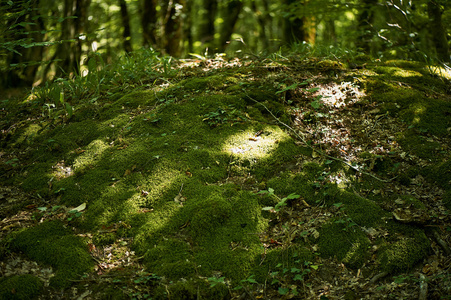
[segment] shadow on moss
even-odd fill
[[[70,281],[90,270],[93,264],[91,257],[87,251],[87,247],[81,238],[74,236],[70,230],[64,227],[62,223],[58,221],[48,221],[34,227],[26,229],[18,233],[14,238],[12,242],[12,249],[21,251],[31,258],[39,262],[50,265],[57,269],[55,276],[50,279],[50,285],[56,288],[65,288],[71,285]]]

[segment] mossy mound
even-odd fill
[[[378,258],[379,267],[381,270],[389,273],[406,271],[412,268],[424,258],[430,247],[430,243],[423,231],[417,230],[413,237],[404,237],[397,241],[382,246]]]
[[[352,268],[360,268],[368,258],[369,253],[368,249],[371,244],[365,234],[358,228],[354,227],[351,219],[343,218],[341,219],[335,218],[330,223],[323,225],[319,232],[319,239],[318,243],[320,248],[320,252],[322,256],[327,257],[331,256],[336,258]]]
[[[33,299],[37,297],[41,292],[44,284],[37,277],[30,275],[27,274],[23,275],[19,275],[0,279],[0,299],[5,300],[16,300]]]
[[[37,261],[51,266],[57,269],[55,276],[51,278],[50,283],[53,287],[60,288],[64,288],[70,286],[70,281],[82,275],[86,272],[90,271],[93,264],[92,259],[87,250],[87,247],[81,238],[77,237],[59,221],[48,221],[37,226],[26,229],[14,236],[12,243],[12,248],[24,253],[30,258]]]
[[[41,205],[76,206],[85,203],[86,207],[77,220],[48,221],[12,235],[10,250],[23,252],[32,259],[54,267],[57,275],[51,279],[51,287],[66,288],[80,275],[91,270],[92,262],[83,239],[76,236],[69,226],[87,233],[98,248],[116,244],[117,240],[126,237],[147,271],[160,277],[147,291],[156,299],[228,299],[234,286],[275,281],[273,288],[287,288],[306,280],[321,264],[314,262],[335,258],[351,269],[370,268],[393,273],[412,269],[427,253],[430,245],[422,229],[393,221],[391,211],[399,203],[422,210],[428,209],[420,197],[411,197],[406,189],[421,176],[445,190],[444,203],[450,208],[449,183],[451,179],[448,148],[439,140],[447,137],[451,125],[449,119],[450,107],[444,94],[446,89],[439,79],[429,75],[422,65],[394,62],[373,65],[348,77],[357,77],[366,96],[360,101],[344,86],[335,85],[347,71],[340,62],[324,61],[313,65],[312,72],[283,74],[269,68],[251,67],[199,72],[199,76],[164,77],[164,84],[142,86],[128,93],[122,92],[103,97],[89,112],[89,102],[82,102],[72,118],[44,116],[40,121],[25,123],[9,136],[5,148],[13,154],[23,153],[21,166],[1,166],[6,173],[17,168],[13,176],[4,176],[6,183],[18,185],[36,197],[41,216],[56,218],[61,216],[42,213]],[[316,90],[316,85],[335,91],[328,99],[342,94],[344,107],[326,106],[327,102],[313,97],[307,89]],[[227,279],[211,288],[207,278],[223,278]],[[392,133],[383,131],[393,123],[403,129]],[[113,298],[113,290],[110,286],[98,294]],[[436,98],[430,99],[428,85],[436,87]],[[416,159],[424,160],[422,169],[413,163]],[[117,298],[128,297],[125,287]],[[399,183],[403,187],[395,192],[392,186]],[[114,232],[98,231],[105,228],[114,228]]]

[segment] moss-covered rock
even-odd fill
[[[75,279],[84,273],[89,271],[93,265],[92,259],[87,250],[86,245],[81,238],[74,236],[71,231],[58,221],[48,221],[36,226],[24,230],[15,235],[12,244],[12,248],[23,252],[30,258],[39,262],[53,266],[57,269],[55,276],[51,278],[51,285],[58,288],[63,288],[70,285],[70,280]]]
[[[27,274],[23,275],[19,275],[0,279],[0,299],[5,300],[14,300],[35,299],[41,292],[44,285],[37,277]]]
[[[382,271],[389,272],[397,272],[406,271],[412,268],[424,258],[427,253],[430,246],[429,240],[422,230],[416,230],[413,237],[403,237],[397,241],[383,245],[379,251],[378,259],[379,267]]]
[[[360,268],[367,259],[368,259],[370,242],[364,233],[358,227],[352,226],[352,220],[344,217],[342,219],[336,218],[327,224],[323,225],[319,231],[320,232],[318,243],[320,252],[323,257],[335,257],[347,265],[352,268]]]

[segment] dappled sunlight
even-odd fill
[[[141,194],[146,198],[145,202],[151,202],[145,204],[149,205],[162,197],[168,190],[170,188],[184,176],[180,171],[168,168],[161,165],[159,166],[157,165],[151,175],[146,179],[147,183],[145,189],[141,190]],[[178,195],[174,194],[174,198]]]
[[[40,129],[41,131],[41,126],[37,124],[30,124],[24,131],[17,140],[17,144],[23,143],[30,139],[36,138]]]
[[[395,76],[407,78],[408,77],[423,77],[423,75],[419,72],[413,70],[397,69],[398,70],[394,71],[392,75]]]
[[[279,128],[266,127],[262,130],[257,131],[250,129],[231,136],[224,142],[223,151],[235,156],[245,159],[260,159],[269,156],[277,147],[279,143],[291,138]]]
[[[52,177],[57,179],[58,180],[72,176],[74,174],[71,166],[66,164],[64,160],[58,162],[53,166],[52,167]]]
[[[333,82],[331,83],[319,86],[319,90],[314,95],[321,95],[321,102],[325,105],[329,107],[333,107],[338,108],[343,107],[354,104],[362,99],[365,95],[365,93],[360,91],[358,87],[354,83],[350,82],[342,82],[338,84]]]
[[[432,74],[436,75],[448,80],[451,80],[451,67],[446,65],[447,64],[443,64],[443,67],[435,66],[429,66],[425,69]]]
[[[93,165],[94,163],[98,161],[102,158],[102,154],[110,147],[106,142],[98,139],[91,142],[84,150],[80,150],[80,154],[75,160],[73,166],[74,170],[81,170]]]

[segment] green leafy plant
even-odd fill
[[[344,226],[343,231],[347,231],[353,227],[358,225],[349,217],[345,215],[345,208],[343,204],[341,203],[334,203],[333,205],[339,209],[339,212],[340,218],[335,221],[336,224],[343,224]]]
[[[19,167],[19,159],[17,158],[13,158],[9,160],[4,163],[12,167],[13,168],[17,167],[18,165]]]
[[[299,294],[298,288],[299,284],[296,282],[300,281],[303,282],[308,275],[314,270],[318,269],[320,265],[316,265],[308,261],[300,262],[302,260],[296,259],[298,254],[294,253],[293,255],[294,261],[297,266],[285,267],[281,263],[277,264],[275,268],[277,270],[270,273],[269,276],[271,279],[270,284],[278,286],[278,293],[281,295],[285,295],[289,294],[295,296]]]
[[[210,284],[210,288],[214,287],[219,284],[225,284],[225,277],[209,277],[208,280]]]
[[[204,115],[203,121],[207,122],[211,127],[215,127],[225,123],[229,123],[233,124],[241,122],[247,120],[247,119],[241,111],[235,108],[231,104],[226,108],[222,108],[220,107],[215,110],[205,114]]]
[[[287,205],[287,200],[293,199],[297,199],[301,196],[294,193],[292,193],[286,197],[282,198],[281,198],[274,194],[274,189],[270,188],[267,189],[269,190],[265,190],[259,191],[258,195],[259,194],[268,194],[268,196],[274,196],[278,201],[278,202],[274,207],[272,206],[263,207],[262,210],[279,212],[281,209]]]
[[[286,97],[286,92],[291,90],[295,90],[300,87],[308,85],[310,82],[310,80],[307,80],[300,83],[295,83],[288,86],[276,92],[276,94],[280,94],[283,93],[284,97],[285,99]],[[321,95],[317,95],[319,96],[315,96],[314,100],[310,103],[313,108],[316,109],[321,108],[319,107],[323,104],[319,101],[321,100],[323,96]],[[317,87],[313,88],[301,88],[300,91],[304,93],[310,94],[315,92],[319,90],[319,89],[320,88]],[[291,101],[288,101],[289,104],[291,104]]]
[[[236,286],[233,290],[239,290],[244,288],[247,289],[251,286],[254,285],[258,284],[258,283],[255,279],[255,275],[251,275],[246,279],[244,279],[240,281],[240,285]]]

